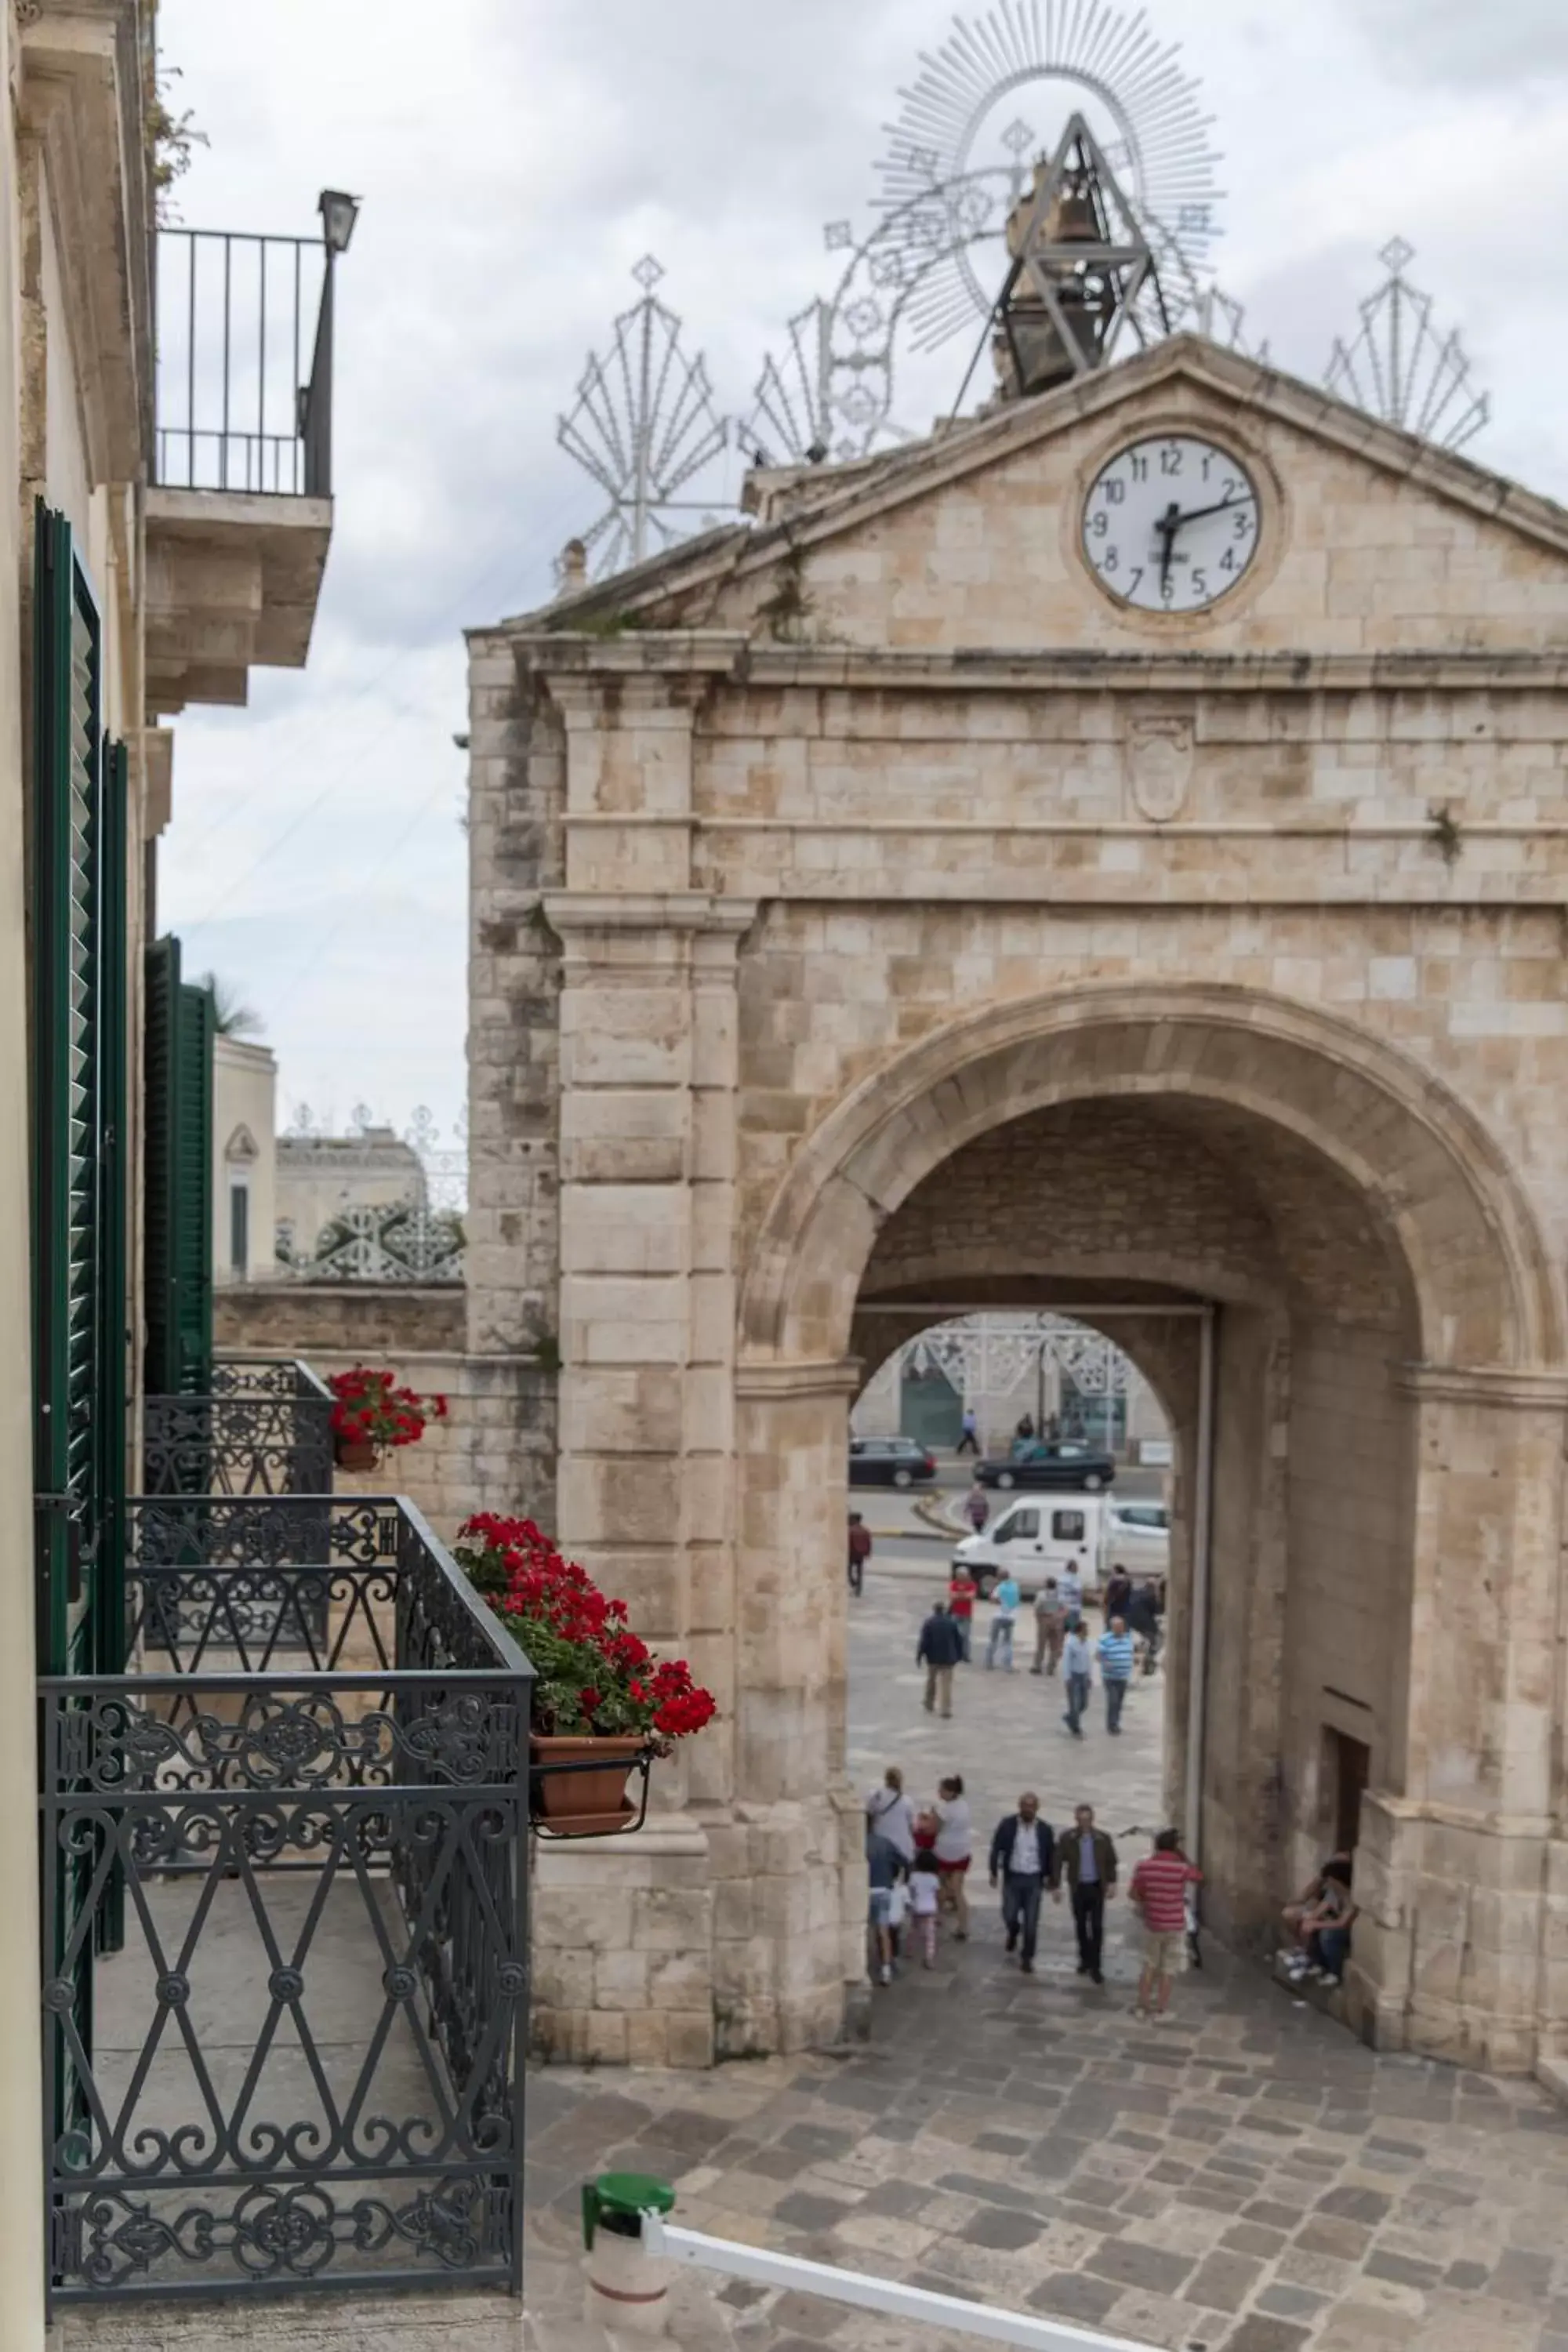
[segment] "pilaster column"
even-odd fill
[[[561,1143],[562,1319],[560,1537],[626,1599],[648,1638],[671,1644],[698,1635],[692,1666],[711,1675],[729,1718],[731,1678],[726,1572],[734,1315],[732,1254],[737,945],[755,909],[749,904],[685,893],[658,897],[561,894],[543,902],[546,917],[563,940]],[[694,1562],[702,1592],[693,1610]]]
[[[1510,2070],[1531,2066],[1542,2044],[1568,2027],[1568,1903],[1545,1890],[1564,1885],[1561,1780],[1562,1483],[1568,1378],[1554,1372],[1418,1365],[1399,1376],[1416,1410],[1415,1530],[1403,1738],[1393,1738],[1390,1786],[1368,1796],[1357,1864],[1358,1926],[1352,1992],[1376,2037],[1471,2064]]]
[[[548,689],[564,721],[567,740],[566,880],[572,891],[685,892],[691,879],[693,722],[709,688],[708,680],[633,672],[619,676],[553,675]]]
[[[861,1384],[862,1368],[854,1361],[747,1362],[737,1370],[735,1617],[734,1853],[716,1916],[715,1986],[728,2020],[727,2048],[796,2049],[837,2039],[865,1991],[865,1874],[861,1808],[846,1778],[846,1471],[848,1404]]]
[[[561,1544],[627,1602],[633,1623],[657,1648],[685,1656],[719,1699],[721,1720],[654,1772],[655,1814],[642,1835],[540,1858],[537,1907],[542,2031],[563,2053],[680,2064],[709,2063],[714,2049],[713,1886],[708,1828],[689,1804],[721,1805],[730,1794],[735,1703],[729,1510],[734,1315],[732,1256],[737,947],[754,908],[698,894],[566,894],[547,897],[543,912],[563,944],[561,1005],[561,1370],[557,1523]]]

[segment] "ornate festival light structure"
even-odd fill
[[[1266,362],[1268,347],[1247,339],[1242,307],[1214,282],[1209,259],[1218,226],[1217,156],[1197,80],[1135,12],[1104,0],[998,0],[982,15],[955,18],[946,40],[921,58],[877,163],[873,223],[862,236],[847,218],[828,223],[824,238],[839,271],[835,288],[788,320],[784,342],[765,357],[743,418],[733,425],[717,411],[704,361],[682,351],[680,320],[654,294],[663,270],[649,256],[637,268],[643,299],[616,320],[610,351],[591,357],[557,439],[605,491],[608,502],[568,562],[566,583],[616,572],[680,540],[731,502],[682,495],[735,436],[758,464],[850,462],[917,437],[930,419],[909,414],[917,363],[960,337],[994,339],[1004,394],[1028,394],[1184,328]],[[1468,440],[1489,415],[1458,336],[1433,327],[1430,300],[1403,276],[1412,250],[1397,238],[1382,252],[1390,278],[1363,306],[1360,334],[1334,346],[1325,383],[1342,398],[1454,449]],[[1023,108],[1052,124],[1042,140]],[[963,408],[977,352],[952,411]]]
[[[1472,386],[1470,361],[1457,329],[1442,335],[1432,321],[1432,298],[1412,286],[1404,274],[1415,248],[1396,236],[1378,255],[1389,273],[1382,287],[1360,304],[1361,330],[1349,345],[1336,338],[1324,382],[1327,389],[1387,422],[1451,449],[1458,449],[1489,420],[1489,396]]]
[[[742,434],[766,456],[797,463],[816,456],[851,459],[912,436],[899,415],[901,362],[981,331],[1009,268],[1006,231],[1042,161],[1064,157],[1075,122],[1093,145],[1098,179],[1113,188],[1121,244],[1144,244],[1152,268],[1140,272],[1126,319],[1140,341],[1194,322],[1216,221],[1215,163],[1196,81],[1135,15],[1098,0],[1003,0],[982,17],[955,20],[948,40],[922,59],[878,164],[877,220],[861,240],[847,219],[827,225],[826,249],[847,256],[837,289],[790,320],[786,347],[765,361]],[[1016,106],[1034,84],[1058,118],[1046,142]]]
[[[688,535],[691,513],[712,513],[712,503],[679,495],[729,445],[729,421],[716,410],[703,355],[689,357],[681,347],[682,320],[658,299],[654,290],[665,273],[658,259],[647,254],[631,272],[643,289],[641,300],[616,319],[611,347],[604,357],[590,352],[572,412],[557,420],[557,441],[603,488],[609,503],[582,538],[600,573],[616,572]]]

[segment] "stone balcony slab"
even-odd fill
[[[176,713],[191,702],[244,706],[252,667],[303,668],[307,658],[332,529],[331,499],[155,487],[147,492],[147,709],[149,719]]]

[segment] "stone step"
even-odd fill
[[[1293,1977],[1281,1955],[1277,1952],[1273,1965],[1274,1980],[1294,1999],[1302,2001],[1340,2023],[1346,2022],[1342,1987],[1337,1982],[1326,1983],[1312,1976]]]

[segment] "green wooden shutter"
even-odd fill
[[[99,1258],[100,1318],[98,1431],[100,1514],[99,1561],[93,1593],[99,1620],[95,1640],[96,1665],[100,1674],[122,1671],[126,1656],[127,1429],[130,1345],[129,1232],[129,1021],[130,964],[129,914],[130,799],[127,749],[122,742],[105,747],[101,812],[100,907],[100,1016],[101,1202]]]
[[[33,1322],[38,1665],[46,1673],[117,1671],[124,1661],[127,1318],[125,1090],[127,1059],[128,798],[125,747],[107,745],[101,734],[101,637],[97,605],[65,517],[35,508],[31,944]],[[45,1964],[58,1973],[99,1859],[91,1846],[52,1857],[57,1947]],[[54,2128],[89,2152],[89,2134],[85,2093],[56,2022]],[[71,2023],[84,2048],[92,2047],[91,1968],[79,1954]],[[111,1892],[99,1928],[104,1942],[118,1940],[116,1897]]]
[[[212,1351],[212,1092],[216,1019],[212,990],[182,982],[179,942],[170,937],[149,949],[147,975],[145,1232],[148,1338],[145,1382],[148,1394],[201,1394],[210,1392]]]
[[[39,505],[36,510],[34,648],[34,823],[32,919],[33,1069],[33,1313],[38,1653],[41,1671],[89,1669],[95,1621],[84,1579],[98,1550],[102,1438],[98,1415],[102,1312],[100,986],[101,882],[100,630],[96,603],[66,520]]]

